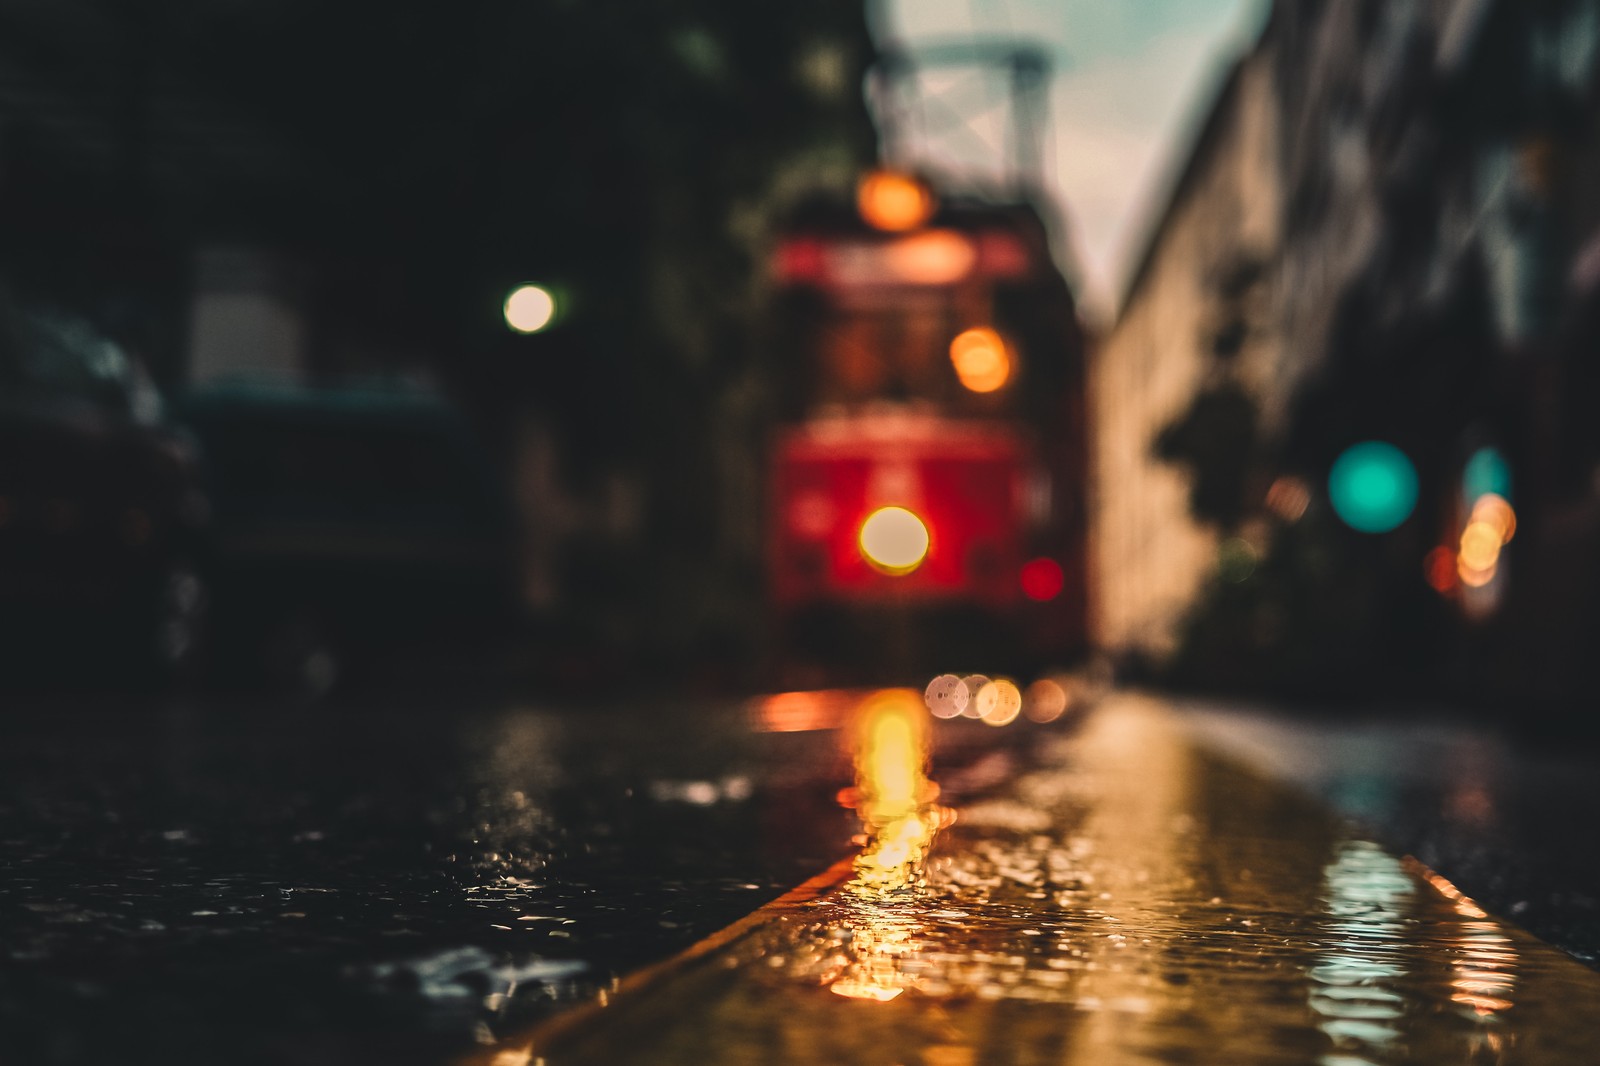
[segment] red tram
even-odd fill
[[[770,450],[767,572],[770,598],[790,651],[827,653],[831,661],[875,632],[908,632],[918,656],[950,665],[947,655],[984,656],[983,666],[1061,661],[1081,650],[1084,638],[1084,511],[1083,338],[1069,287],[1052,259],[1040,215],[1028,203],[936,202],[927,186],[907,176],[880,173],[864,180],[858,205],[814,205],[797,213],[776,247],[774,337],[784,410]]]

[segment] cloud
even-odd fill
[[[1160,36],[1136,53],[1103,58],[1060,76],[1052,94],[1053,186],[1074,226],[1074,247],[1080,258],[1085,301],[1103,313],[1111,311],[1153,212],[1159,210],[1173,173],[1187,149],[1190,130],[1210,101],[1224,67],[1215,41],[1197,41],[1190,32]]]
[[[1191,128],[1208,107],[1227,59],[1247,46],[1265,11],[1264,0],[985,0],[888,0],[874,9],[873,21],[880,43],[959,38],[998,37],[1035,41],[1058,57],[1047,142],[1048,180],[1070,226],[1068,237],[1086,304],[1101,315],[1111,313],[1154,211],[1159,210],[1174,169],[1188,148]],[[968,158],[956,161],[979,173],[995,165],[995,152],[985,154],[980,140],[955,147]]]

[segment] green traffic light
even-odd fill
[[[1347,448],[1333,463],[1328,479],[1330,501],[1335,511],[1346,524],[1360,532],[1381,533],[1394,529],[1410,515],[1415,506],[1417,495],[1417,477],[1412,463],[1397,447],[1381,441],[1366,441]]]

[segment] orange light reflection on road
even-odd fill
[[[850,952],[853,958],[842,975],[829,984],[830,991],[844,997],[880,1002],[890,1001],[902,994],[910,982],[899,966],[899,960],[914,953],[916,928],[910,920],[897,915],[862,912],[850,924]]]
[[[1479,919],[1487,918],[1487,914],[1449,880],[1425,867],[1419,862],[1411,860],[1407,865],[1426,880],[1433,888],[1452,902],[1458,913],[1465,917]]]
[[[747,707],[754,726],[758,731],[779,733],[816,731],[839,728],[857,702],[857,695],[845,690],[821,690],[784,692],[755,699]]]
[[[897,688],[876,693],[861,704],[854,728],[856,783],[853,798],[867,841],[856,861],[855,890],[870,895],[912,887],[921,882],[923,861],[938,829],[947,823],[950,813],[934,804],[939,787],[927,778],[929,716],[918,693]]]
[[[1453,904],[1456,912],[1463,917],[1462,934],[1452,958],[1452,1001],[1472,1010],[1478,1017],[1488,1017],[1511,1008],[1518,954],[1514,943],[1501,927],[1479,906],[1450,881],[1415,860],[1409,860],[1407,866]]]
[[[923,886],[923,865],[938,831],[953,822],[954,813],[937,805],[938,786],[927,777],[931,720],[921,694],[905,688],[878,691],[862,702],[851,729],[856,775],[855,787],[841,794],[856,807],[866,841],[855,863],[855,875],[845,888],[857,902],[852,907],[846,960],[827,985],[834,994],[850,998],[878,1002],[893,1000],[914,982],[902,963],[917,952],[920,931],[914,918],[902,908],[909,892]]]

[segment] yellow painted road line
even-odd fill
[[[556,1043],[567,1034],[586,1025],[604,1024],[603,1014],[617,998],[631,998],[728,945],[761,926],[790,915],[820,899],[847,881],[853,872],[853,856],[844,859],[739,920],[693,944],[672,957],[629,974],[593,1002],[576,1006],[532,1028],[529,1032],[461,1058],[462,1066],[511,1066],[535,1061],[533,1051]]]

